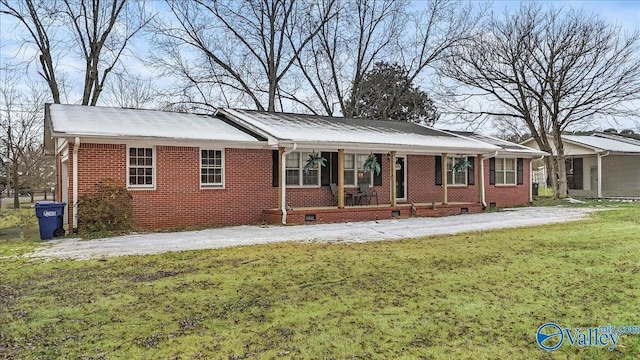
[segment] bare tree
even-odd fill
[[[12,186],[14,193],[14,208],[20,208],[19,197],[19,191],[29,185],[29,174],[36,172],[36,168],[42,167],[44,154],[41,150],[42,128],[42,117],[46,92],[33,85],[27,92],[19,89],[19,73],[5,67],[0,72],[5,74],[0,80],[0,125],[2,133],[2,161],[8,178],[7,182]]]
[[[549,8],[545,9],[534,3],[525,3],[514,14],[506,13],[500,18],[495,17],[464,47],[456,47],[441,70],[442,74],[454,79],[466,88],[459,88],[449,95],[460,113],[475,114],[475,120],[485,116],[502,116],[525,124],[541,150],[556,154],[547,164],[550,168],[552,185],[556,191],[556,197],[565,197],[567,192],[564,145],[561,136],[562,132],[589,121],[597,115],[637,116],[637,111],[632,108],[632,101],[640,99],[640,33],[636,31],[623,37],[619,26],[611,25],[595,16],[588,16],[579,11]],[[480,98],[472,108],[466,100]]]
[[[346,0],[339,3],[337,16],[326,23],[322,30],[298,60],[298,66],[319,102],[323,111],[330,115],[337,111],[333,106],[338,103],[340,112],[345,116],[359,116],[357,102],[361,97],[359,91],[363,88],[361,84],[366,73],[372,70],[375,63],[381,61],[400,64],[407,72],[409,81],[405,84],[412,84],[430,68],[447,56],[447,49],[458,46],[471,37],[485,11],[483,6],[451,0],[433,0],[415,3],[411,6],[405,1],[371,0]],[[404,97],[406,92],[412,91],[409,86],[394,92],[399,99]]]
[[[131,74],[127,71],[120,73],[114,73],[113,79],[107,87],[103,101],[106,105],[124,108],[132,108],[139,109],[152,107],[158,96],[154,89],[152,80],[144,78],[140,75]]]
[[[396,52],[398,38],[403,27],[402,17],[407,10],[407,1],[381,0],[342,0],[335,4],[337,15],[325,22],[317,37],[312,38],[308,47],[302,52],[297,61],[298,70],[306,80],[316,100],[304,99],[295,94],[287,94],[297,102],[307,104],[312,112],[322,112],[331,115],[339,111],[345,116],[356,116],[356,106],[348,100],[355,90],[359,88],[365,73],[372,68],[375,61],[386,59]],[[311,108],[314,102],[319,102],[320,109]],[[337,110],[333,105],[339,105]]]
[[[14,17],[28,34],[23,41],[35,45],[38,50],[39,73],[49,86],[53,103],[61,103],[61,82],[65,75],[61,74],[63,68],[69,68],[61,61],[75,51],[84,62],[83,84],[81,104],[86,105],[96,105],[110,73],[117,66],[130,41],[152,18],[143,1],[117,0],[110,1],[90,0],[0,0],[0,14]]]
[[[223,102],[229,102],[228,96],[233,93],[243,102],[245,98],[257,109],[271,111],[275,110],[288,75],[299,54],[318,33],[327,19],[331,18],[334,0],[330,0],[323,6],[319,6],[313,1],[280,0],[220,1],[211,2],[202,0],[188,1],[166,1],[174,19],[155,24],[154,29],[161,55],[153,57],[152,62],[165,71],[182,79],[185,85],[178,93],[189,101],[200,102],[203,107],[212,106],[211,96],[213,92],[222,92]]]

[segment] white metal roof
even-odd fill
[[[491,144],[500,147],[499,153],[503,155],[505,154],[522,155],[531,155],[540,156],[547,155],[547,153],[533,148],[518,144],[507,141],[502,139],[467,131],[451,131],[454,133],[471,138]]]
[[[606,151],[626,153],[640,153],[640,146],[626,142],[605,137],[601,137],[596,135],[587,136],[579,135],[563,135],[563,138],[568,140],[591,148],[597,151]]]
[[[146,138],[163,138],[168,139],[258,143],[259,139],[237,128],[214,116],[160,111],[152,110],[113,108],[108,107],[50,104],[49,108],[52,136],[57,137],[93,137],[110,138],[123,137]]]
[[[298,114],[282,113],[273,113],[249,110],[229,109],[218,109],[217,115],[226,117],[242,126],[258,132],[267,137],[272,145],[288,142],[296,143],[300,147],[313,147],[320,148],[325,146],[352,148],[369,148],[379,150],[386,149],[404,151],[426,152],[431,151],[437,152],[456,151],[465,153],[474,152],[487,152],[499,150],[499,147],[483,142],[417,124],[405,122],[395,122]]]

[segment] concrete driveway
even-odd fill
[[[237,226],[185,232],[135,234],[102,239],[90,240],[68,239],[48,241],[46,246],[24,256],[33,257],[83,259],[116,256],[153,254],[176,251],[220,248],[288,241],[349,242],[361,242],[413,238],[434,235],[538,225],[586,219],[590,213],[599,210],[594,208],[571,208],[559,207],[533,207],[509,209],[497,212],[461,215],[439,218],[415,218],[366,222],[287,226]]]

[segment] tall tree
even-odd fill
[[[588,16],[580,11],[549,8],[544,9],[536,3],[525,3],[514,13],[506,13],[499,17],[495,16],[463,47],[457,47],[450,51],[445,65],[440,70],[442,74],[456,80],[461,85],[450,98],[460,113],[473,114],[475,119],[485,116],[501,116],[526,125],[541,150],[557,155],[547,160],[556,197],[566,197],[567,189],[564,146],[561,136],[562,132],[581,124],[598,115],[637,116],[638,112],[633,107],[633,101],[640,99],[640,31],[622,36],[620,26],[610,24],[595,16]],[[476,99],[472,104],[466,99]]]
[[[348,100],[355,105],[357,116],[380,120],[416,122],[432,126],[438,117],[436,106],[426,93],[411,83],[408,71],[397,64],[378,62],[370,72],[366,73],[354,92],[359,97]]]
[[[119,0],[106,1],[96,0],[0,0],[0,14],[15,18],[20,28],[26,31],[25,43],[34,45],[38,51],[35,59],[39,64],[39,73],[48,85],[53,103],[61,103],[64,84],[67,75],[64,71],[70,69],[63,61],[70,54],[75,54],[84,61],[81,104],[86,105],[96,105],[112,70],[117,67],[123,54],[128,47],[131,40],[152,18],[143,1]]]
[[[187,1],[166,0],[174,19],[156,23],[154,27],[157,43],[163,54],[153,57],[152,62],[166,72],[183,79],[184,85],[179,91],[189,101],[195,103],[200,102],[202,106],[213,107],[212,93],[220,90],[225,98],[222,102],[229,102],[228,95],[237,95],[241,103],[246,100],[259,110],[275,111],[285,86],[295,87],[295,81],[287,77],[299,54],[319,32],[326,21],[332,17],[334,0],[328,0],[320,6],[314,1],[282,0],[251,0],[245,1],[223,0],[214,2],[202,0]]]
[[[38,171],[46,161],[44,153],[41,149],[42,129],[42,114],[44,110],[44,102],[47,96],[45,91],[34,86],[27,91],[21,91],[18,86],[19,82],[19,72],[5,67],[0,70],[3,75],[0,79],[0,128],[2,132],[1,143],[1,153],[2,161],[9,183],[14,191],[14,208],[20,208],[19,191],[29,185],[29,181],[34,179],[29,175]],[[52,162],[53,158],[47,160]]]
[[[358,92],[365,74],[379,61],[396,62],[405,68],[411,83],[418,80],[431,68],[447,56],[447,50],[460,45],[470,38],[485,12],[485,6],[451,0],[432,0],[410,3],[406,1],[374,0],[345,0],[338,3],[338,15],[326,23],[320,33],[302,55],[298,62],[299,70],[303,75],[324,111],[328,114],[335,113],[334,104],[339,105],[340,112],[345,116],[358,116],[358,106],[348,100],[361,98]]]

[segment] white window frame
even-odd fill
[[[225,186],[225,174],[226,170],[225,165],[225,149],[215,148],[204,148],[200,147],[199,150],[199,169],[200,189],[223,189]],[[202,163],[202,151],[219,151],[221,158],[221,164],[219,168],[221,169],[221,183],[202,183],[202,170],[206,168],[207,169],[215,169],[219,167],[209,165],[205,166]]]
[[[517,160],[514,158],[495,158],[495,185],[500,186],[513,186],[517,185]],[[513,183],[506,183],[506,177],[507,173],[512,173],[515,175],[513,176],[514,180]],[[508,160],[513,162],[513,170],[507,170],[506,163],[507,159]],[[498,173],[502,173],[503,178],[503,182],[498,182]],[[498,170],[498,162],[502,162],[502,170]]]
[[[344,158],[346,164],[346,156],[353,156],[354,169],[344,169],[344,171],[352,171],[354,174],[354,178],[355,184],[351,183],[347,184],[346,182],[344,185],[345,187],[354,188],[359,186],[360,182],[358,176],[358,172],[363,172],[361,164],[358,164],[358,156],[368,157],[370,154],[346,153],[344,154],[345,160]],[[369,185],[373,187],[374,174],[373,169],[370,173],[370,178]]]
[[[447,186],[468,186],[468,168],[465,168],[463,172],[464,174],[464,183],[455,183],[455,172],[453,171],[453,167],[458,160],[464,160],[468,158],[463,156],[461,157],[447,157],[446,172],[447,170]],[[448,166],[451,165],[451,168]]]
[[[317,169],[310,169],[309,172],[317,172],[317,184],[303,184],[304,172],[304,167],[308,158],[308,156],[311,152],[297,151],[286,155],[288,156],[293,153],[297,153],[299,157],[298,167],[287,167],[287,162],[285,157],[285,177],[283,180],[285,183],[286,187],[295,188],[315,188],[321,186],[321,178],[320,167]],[[299,175],[298,178],[298,184],[287,184],[287,180],[286,176],[287,170],[298,170]]]
[[[126,178],[127,188],[133,190],[156,190],[157,168],[157,154],[155,146],[143,145],[135,146],[137,145],[127,145],[126,174]],[[130,148],[141,149],[152,149],[152,185],[143,184],[143,185],[130,183],[130,171],[131,167],[130,162]],[[137,164],[135,167],[138,168]]]

